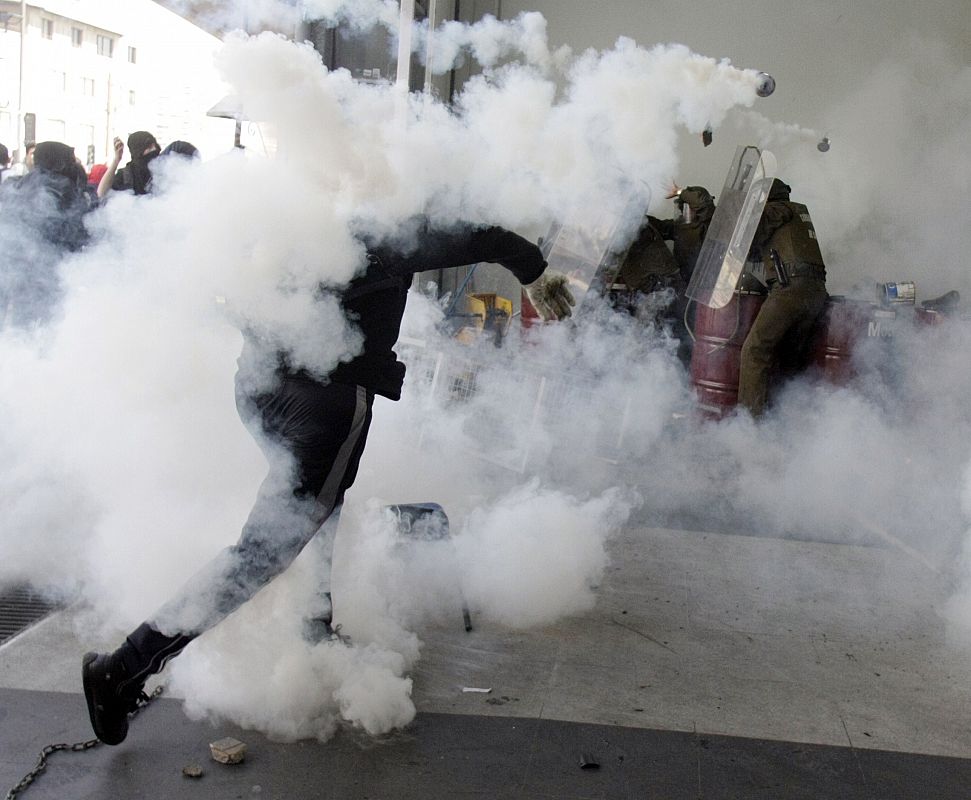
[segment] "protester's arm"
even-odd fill
[[[541,275],[547,264],[538,246],[517,234],[497,226],[482,228],[466,227],[444,231],[425,228],[419,233],[416,250],[398,258],[396,271],[412,272],[457,267],[482,262],[497,263],[507,268],[524,284],[534,281]]]
[[[372,250],[387,271],[398,274],[412,274],[419,271],[444,269],[483,262],[500,264],[511,272],[523,285],[529,295],[544,306],[540,311],[546,319],[567,317],[575,301],[562,274],[546,270],[547,263],[537,245],[517,234],[497,226],[480,228],[465,227],[446,231],[438,231],[423,227],[419,233],[416,246],[405,255],[380,246]]]
[[[111,189],[115,176],[117,170],[122,158],[124,150],[124,143],[120,138],[115,137],[113,142],[114,150],[114,155],[98,185],[97,192],[98,199],[103,199]]]

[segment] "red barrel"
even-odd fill
[[[542,325],[544,321],[539,313],[529,299],[525,290],[521,290],[520,322],[522,330],[527,330],[535,325]]]
[[[691,381],[695,388],[701,408],[720,417],[737,405],[741,348],[765,299],[765,294],[736,291],[731,301],[724,307],[715,309],[702,305],[696,305],[694,333],[695,337],[690,366]]]
[[[811,361],[825,379],[839,385],[844,385],[855,376],[853,354],[863,341],[870,339],[885,339],[893,337],[893,327],[896,317],[896,312],[866,301],[849,299],[841,296],[830,296],[814,337]]]
[[[915,322],[920,325],[928,325],[933,326],[941,324],[946,320],[946,315],[937,310],[921,307],[915,308]]]

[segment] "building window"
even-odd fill
[[[66,92],[67,88],[67,76],[66,72],[55,70],[53,70],[51,74],[51,89],[54,94],[62,94]]]
[[[94,97],[95,93],[95,82],[93,78],[82,77],[82,92],[84,96]]]
[[[83,43],[83,30],[79,28],[72,27],[72,45],[77,48],[81,47]]]
[[[41,22],[41,32],[44,39],[52,39],[54,30],[54,20],[44,18]]]
[[[46,138],[49,140],[64,142],[66,128],[64,120],[49,119],[46,126],[47,130],[47,134]]]
[[[80,125],[78,130],[79,134],[79,141],[84,145],[86,152],[85,164],[89,167],[94,163],[95,153],[95,130],[94,126],[88,125]]]
[[[136,99],[136,94],[134,90],[130,90],[129,93],[129,104],[131,105],[135,105]]]
[[[110,36],[98,35],[97,38],[97,51],[99,55],[105,56],[110,58],[113,54],[113,40]]]
[[[134,64],[136,63],[137,58],[137,52],[135,46],[128,46],[128,62]]]

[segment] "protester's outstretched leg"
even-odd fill
[[[308,545],[308,555],[313,559],[315,580],[314,595],[309,604],[303,626],[303,636],[309,643],[316,643],[340,638],[339,627],[333,624],[333,602],[331,588],[331,583],[334,545],[340,520],[340,508],[336,508]]]
[[[361,387],[321,383],[302,378],[285,378],[276,391],[255,401],[265,430],[293,459],[281,467],[271,455],[271,469],[237,543],[223,551],[188,582],[179,594],[131,634],[119,649],[110,654],[86,654],[83,663],[84,687],[92,723],[98,737],[110,744],[120,743],[127,734],[127,718],[147,678],[158,671],[196,637],[219,622],[290,565],[343,500],[343,496],[355,478],[371,418],[372,395]]]

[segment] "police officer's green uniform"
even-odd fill
[[[618,278],[629,290],[647,294],[660,289],[671,288],[682,294],[685,287],[677,264],[656,225],[657,219],[648,216],[627,252],[619,270]]]
[[[682,320],[686,286],[676,261],[655,224],[659,221],[653,217],[647,216],[636,238],[625,255],[614,282],[607,290],[614,308],[632,314],[645,323],[668,328],[679,343],[687,339]]]
[[[805,205],[789,201],[790,187],[776,178],[773,183],[752,247],[760,249],[769,288],[769,293],[742,347],[739,380],[738,402],[756,417],[765,410],[771,371],[782,355],[795,356],[808,347],[814,326],[824,309],[828,297],[825,284],[825,268],[810,215]],[[780,276],[773,259],[774,250],[788,277],[788,285],[784,285],[786,276]]]
[[[715,209],[714,197],[702,186],[689,186],[680,190],[675,200],[682,212],[682,217],[662,220],[651,217],[647,218],[662,238],[673,242],[673,256],[681,278],[676,299],[670,311],[673,333],[679,341],[678,357],[687,368],[691,360],[693,341],[688,332],[688,324],[693,328],[693,321],[685,291],[693,272]],[[683,212],[686,205],[690,210],[690,215]]]
[[[661,220],[649,217],[655,228],[663,238],[673,242],[673,254],[685,284],[689,282],[715,210],[714,197],[702,186],[689,186],[680,190],[675,201],[682,209],[686,205],[690,210],[690,223],[681,218]]]

